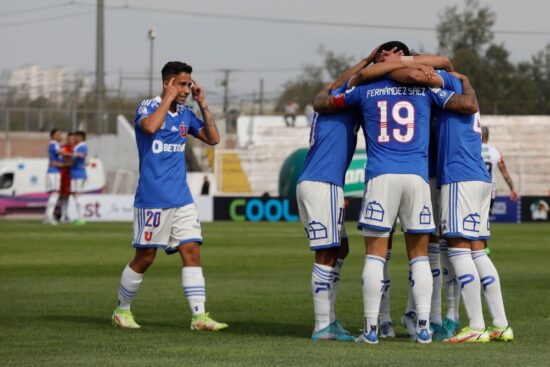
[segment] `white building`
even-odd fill
[[[65,67],[57,67],[46,69],[36,65],[26,65],[19,68],[7,71],[3,71],[0,77],[2,85],[13,90],[15,98],[28,98],[32,100],[43,97],[54,103],[60,103],[69,99],[73,99],[81,100],[92,88],[90,78],[81,73],[76,73]]]

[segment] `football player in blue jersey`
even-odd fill
[[[85,142],[86,138],[86,133],[83,131],[77,131],[75,134],[77,144],[74,148],[73,155],[73,164],[70,171],[71,181],[71,194],[73,197],[75,202],[77,217],[73,224],[80,225],[86,224],[82,217],[82,206],[80,202],[80,196],[84,191],[84,187],[87,177],[86,168],[88,153],[87,146]]]
[[[221,139],[214,119],[206,103],[204,89],[191,77],[192,67],[185,63],[175,61],[166,63],[162,70],[163,90],[161,95],[149,100],[144,100],[137,108],[134,124],[139,158],[139,167],[140,175],[135,197],[134,208],[133,246],[135,250],[135,257],[125,268],[122,274],[118,297],[118,305],[112,316],[113,325],[123,328],[140,328],[130,310],[130,305],[138,290],[144,273],[153,262],[158,248],[164,249],[167,254],[179,253],[183,263],[182,274],[182,287],[192,313],[191,330],[205,330],[216,331],[228,328],[227,324],[214,321],[205,310],[205,282],[200,261],[201,228],[195,205],[186,180],[185,148],[188,133],[209,145],[216,145]],[[184,104],[191,93],[200,110],[202,117],[201,121],[190,108]]]
[[[48,146],[48,156],[49,158],[46,179],[46,190],[49,194],[44,221],[45,224],[57,225],[57,222],[54,217],[54,211],[59,198],[60,186],[60,168],[62,165],[62,160],[63,156],[60,144],[62,137],[61,131],[55,128],[50,131],[50,137],[51,139]]]
[[[378,343],[378,316],[382,292],[383,270],[386,259],[390,231],[398,215],[404,232],[414,285],[412,289],[417,313],[416,340],[421,343],[431,343],[431,332],[429,328],[429,317],[433,282],[427,252],[429,235],[435,231],[428,181],[428,164],[427,159],[431,105],[471,114],[477,112],[470,96],[460,96],[445,90],[433,91],[425,87],[407,86],[388,78],[384,78],[371,84],[354,87],[339,95],[332,97],[329,93],[319,94],[315,101],[315,110],[320,113],[336,112],[356,106],[363,112],[369,159],[366,168],[366,186],[359,224],[365,237],[366,259],[363,274],[363,293],[365,309],[365,327],[357,342]],[[380,52],[395,47],[410,56],[408,48],[400,42],[392,42],[381,46]],[[422,70],[411,72],[404,68],[406,80],[414,83],[418,73],[426,77]],[[354,77],[349,85],[354,86]],[[403,70],[398,70],[392,73],[399,73]]]
[[[509,341],[514,339],[513,330],[508,324],[503,302],[498,272],[485,251],[485,240],[490,237],[489,220],[489,211],[492,188],[492,181],[482,157],[482,132],[479,113],[471,116],[466,116],[447,111],[440,111],[438,117],[438,139],[439,143],[438,156],[438,184],[441,188],[441,233],[447,240],[449,260],[456,275],[469,319],[469,325],[453,336],[449,335],[448,342],[486,342],[490,340]],[[441,87],[459,94],[476,94],[467,77],[460,74],[440,71]],[[480,293],[482,287],[494,325],[485,330]]]
[[[316,114],[311,128],[310,139],[310,147],[297,186],[297,197],[300,216],[310,243],[310,249],[315,251],[315,262],[313,267],[311,280],[315,318],[315,327],[312,336],[312,340],[328,340],[351,341],[355,340],[336,318],[334,308],[341,270],[348,251],[348,241],[343,222],[344,218],[344,197],[343,190],[345,174],[354,154],[357,140],[357,133],[362,122],[361,116],[357,110],[330,114]],[[350,77],[371,63],[376,53],[376,48],[369,56],[350,69],[335,81],[324,88],[333,95],[343,92],[347,87],[346,83]],[[394,70],[414,65],[413,63],[398,62],[385,64],[370,69],[363,76],[363,82],[374,79]]]

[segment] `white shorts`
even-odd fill
[[[298,207],[301,220],[309,240],[311,250],[315,250],[338,247],[342,238],[347,238],[344,223],[344,196],[342,188],[333,184],[325,182],[307,181],[302,181],[297,186],[296,190]]]
[[[71,193],[75,193],[78,194],[84,192],[85,179],[71,179]]]
[[[492,187],[490,183],[478,181],[466,181],[446,184],[441,187],[441,232],[444,237],[461,237],[470,240],[481,240],[490,238],[489,213]]]
[[[181,245],[192,242],[202,243],[201,228],[200,223],[195,204],[190,204],[176,208],[154,209],[134,208],[133,237],[133,247],[138,248],[163,248],[168,255],[177,252],[177,248]]]
[[[366,185],[358,225],[359,229],[368,228],[367,233],[373,233],[372,230],[380,232],[380,237],[386,236],[391,230],[397,218],[399,218],[403,231],[407,233],[431,233],[435,231],[433,218],[429,184],[420,176],[412,174],[384,174],[369,180]]]
[[[439,236],[440,220],[441,213],[440,206],[440,189],[437,188],[436,182],[436,178],[430,178],[429,181],[430,188],[431,200],[433,211],[434,225],[436,229],[434,235]]]
[[[46,178],[46,191],[49,192],[56,192],[60,191],[60,173],[56,172],[58,173],[47,173]]]

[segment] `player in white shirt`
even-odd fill
[[[490,213],[492,212],[492,208],[496,197],[496,177],[494,173],[495,166],[499,169],[510,190],[510,197],[512,201],[516,201],[519,196],[515,190],[513,182],[509,174],[502,155],[496,147],[488,143],[489,139],[489,131],[488,127],[482,127],[482,158],[492,179],[492,190],[490,206]],[[490,251],[486,241],[486,251],[489,255]]]

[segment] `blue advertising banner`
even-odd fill
[[[512,201],[509,196],[496,196],[491,212],[490,217],[490,222],[503,223],[520,223],[521,219],[521,205],[520,200],[516,201]]]

